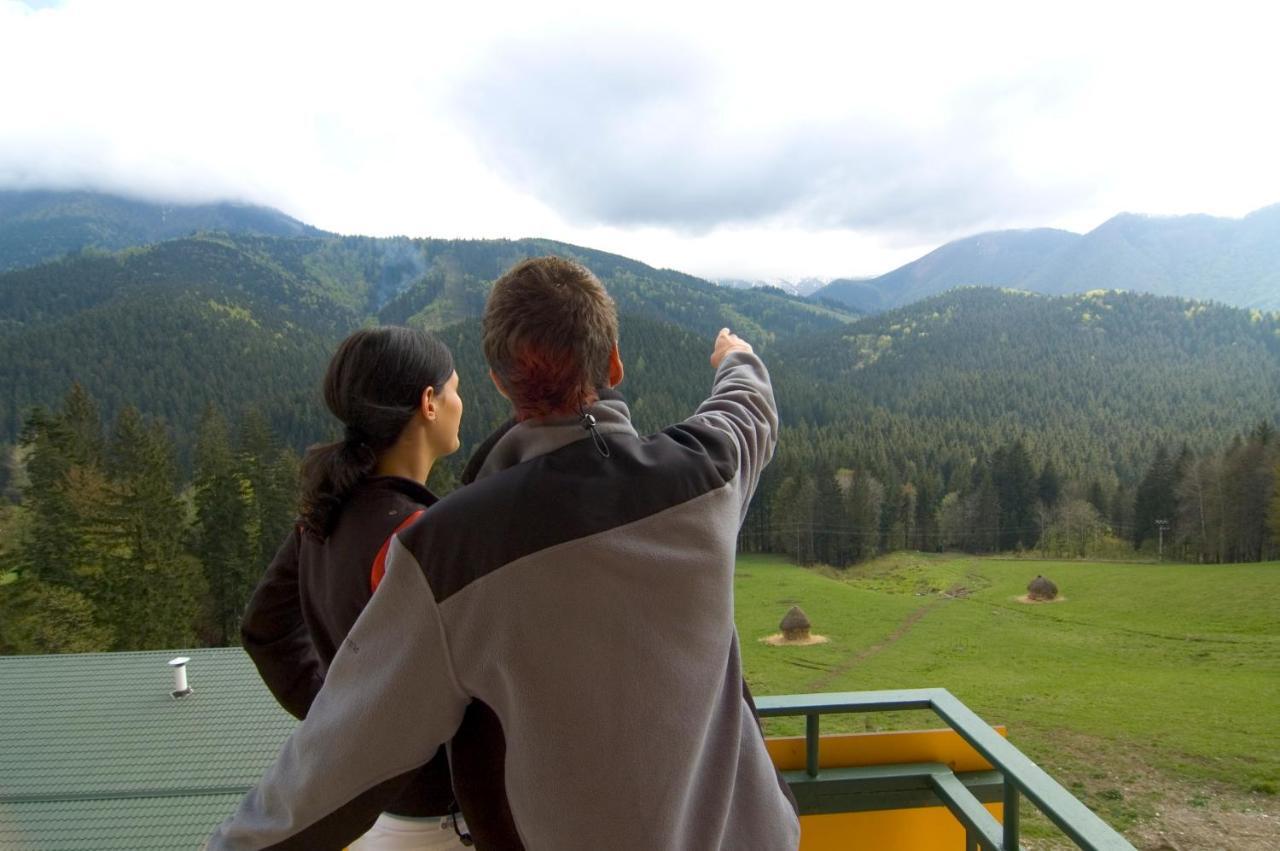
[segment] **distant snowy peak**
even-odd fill
[[[720,286],[737,289],[750,289],[762,287],[772,287],[780,289],[792,295],[806,297],[826,286],[829,280],[812,277],[792,280],[778,278],[766,279],[735,279],[731,278],[713,279],[716,284]]]

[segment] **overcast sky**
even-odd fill
[[[832,277],[880,274],[956,237],[994,228],[1049,226],[1086,231],[1117,212],[1241,214],[1280,200],[1279,3],[802,3],[647,3],[619,13],[600,3],[478,3],[450,10],[431,3],[72,0],[57,2],[0,2],[0,187],[86,187],[172,200],[236,199],[271,205],[316,226],[345,233],[450,237],[546,236],[710,277]]]

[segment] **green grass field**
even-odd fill
[[[1202,566],[1012,560],[900,553],[843,571],[799,568],[769,556],[742,557],[737,572],[737,617],[748,679],[757,694],[933,687],[947,688],[990,723],[1008,725],[1010,739],[1121,829],[1153,813],[1169,794],[1188,795],[1187,788],[1222,789],[1268,799],[1280,788],[1280,564]],[[772,647],[758,640],[778,631],[778,622],[791,604],[799,604],[830,643],[805,647]],[[921,712],[859,716],[824,723],[824,729],[852,730],[943,726]],[[1016,601],[1037,572],[1057,582],[1065,602],[1030,605]],[[772,724],[769,732],[798,733],[801,721]]]

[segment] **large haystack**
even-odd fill
[[[1055,583],[1039,574],[1036,578],[1031,581],[1027,587],[1028,594],[1027,595],[1028,599],[1035,601],[1051,601],[1057,598],[1058,594],[1058,589]]]
[[[797,606],[793,606],[786,614],[780,624],[784,639],[788,641],[803,641],[810,638],[811,623],[803,611]]]

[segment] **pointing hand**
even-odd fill
[[[727,328],[722,328],[716,339],[713,351],[710,357],[710,361],[713,368],[718,368],[725,356],[734,351],[742,351],[750,353],[754,350],[751,345],[733,333]]]

